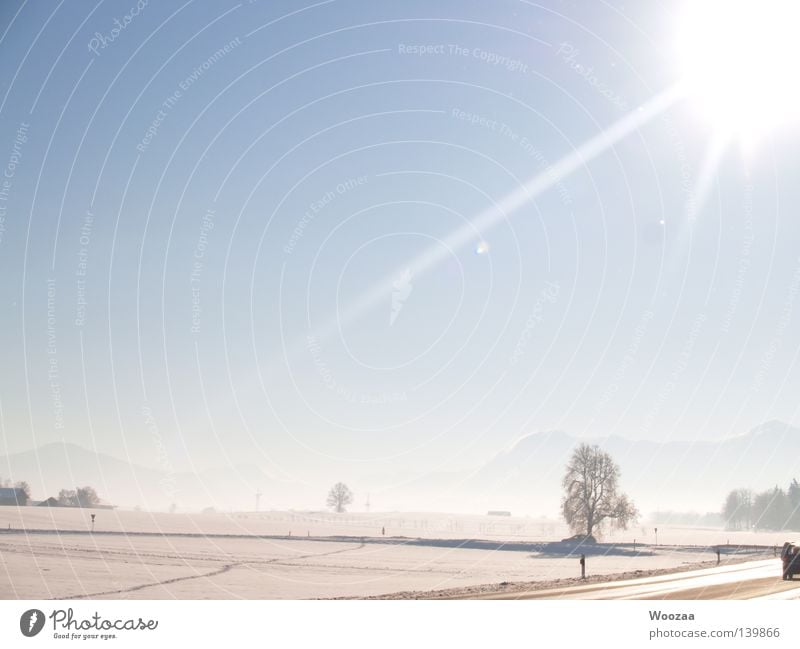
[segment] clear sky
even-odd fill
[[[560,161],[679,82],[674,45],[675,3],[410,1],[244,2],[4,2],[0,7],[0,401],[4,455],[63,439],[147,466],[204,467],[250,462],[275,475],[315,484],[342,477],[367,486],[371,479],[474,468],[527,433],[558,428],[583,438],[617,434],[640,439],[714,439],[741,433],[770,418],[798,424],[800,271],[796,131],[786,127],[768,133],[748,152],[729,142],[711,167],[705,192],[702,171],[716,133],[686,99],[676,101],[562,176],[554,176]],[[488,226],[477,218],[537,175],[549,186]]]

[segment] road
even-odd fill
[[[476,597],[482,599],[604,599],[693,600],[704,599],[800,599],[800,580],[783,581],[780,576],[780,560],[768,559],[718,567],[629,580],[594,583],[589,585],[511,593],[493,593]]]

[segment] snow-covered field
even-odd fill
[[[514,543],[553,541],[568,535],[566,529],[558,522],[525,518],[430,514],[347,514],[280,512],[229,514],[173,514],[124,511],[1,507],[0,516],[0,597],[25,599],[78,597],[141,598],[275,598],[358,597],[412,590],[421,591],[509,581],[538,581],[575,577],[579,572],[577,557],[559,554],[491,548],[437,547],[409,539],[488,539]],[[616,543],[631,543],[636,538],[640,553],[632,553],[630,547],[612,549],[606,556],[589,556],[587,566],[590,575],[677,567],[710,559],[708,548],[675,548],[668,545],[706,546],[717,543],[782,544],[783,534],[736,533],[684,528],[658,528],[659,547],[641,547],[654,542],[655,530],[638,528],[604,539]],[[91,535],[89,513],[96,513],[96,533]],[[282,538],[253,538],[255,534]]]

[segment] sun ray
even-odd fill
[[[689,248],[693,227],[704,207],[708,201],[720,162],[730,143],[730,137],[726,137],[721,133],[715,133],[708,146],[698,175],[691,194],[684,207],[685,212],[684,217],[679,222],[678,231],[668,267],[672,272],[676,271]]]
[[[444,240],[443,245],[433,246],[377,281],[333,317],[318,327],[310,327],[311,333],[317,341],[325,340],[345,326],[349,325],[384,301],[392,290],[392,283],[398,274],[409,268],[415,277],[419,277],[445,259],[449,250],[457,250],[474,243],[476,231],[482,236],[495,226],[532,200],[613,147],[618,142],[665,111],[685,95],[685,89],[681,84],[677,84],[664,91],[636,110],[630,113],[564,156],[547,170],[533,176],[524,184],[508,194],[496,204],[480,212],[467,224],[455,230]],[[298,346],[305,347],[306,336],[298,341]]]

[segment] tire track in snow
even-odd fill
[[[254,564],[264,565],[269,564],[275,564],[286,560],[285,557],[266,561],[243,561],[227,564],[221,568],[205,573],[174,578],[150,583],[142,584],[127,588],[79,595],[67,596],[58,599],[70,600],[75,599],[90,599],[110,595],[116,595],[133,592],[153,587],[164,586],[175,583],[196,579],[213,577],[228,572],[234,568]],[[363,548],[365,544],[362,540],[356,548],[344,548],[329,552],[315,554],[299,555],[293,559],[301,559],[328,556],[345,552],[355,551]]]

